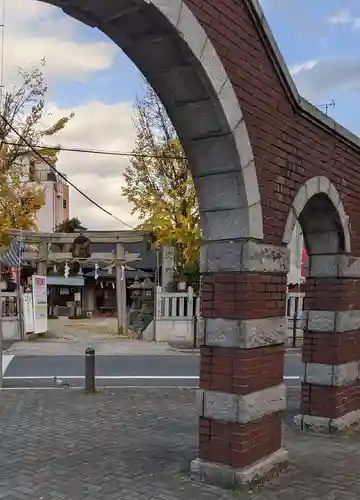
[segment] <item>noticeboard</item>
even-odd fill
[[[47,287],[46,276],[33,275],[32,278],[33,309],[34,321],[34,333],[39,334],[47,332]]]

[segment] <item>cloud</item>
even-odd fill
[[[328,23],[331,25],[351,25],[351,27],[355,30],[360,28],[360,17],[354,16],[353,16],[349,10],[343,10],[328,18]]]
[[[67,147],[112,151],[129,152],[133,149],[135,138],[135,131],[132,121],[133,114],[132,103],[120,103],[112,105],[105,104],[99,101],[94,101],[73,110],[65,109],[60,109],[55,106],[51,107],[51,116],[47,118],[48,123],[68,114],[74,110],[75,116],[62,131],[52,138],[52,144],[60,144]],[[132,226],[138,222],[135,217],[130,216],[131,206],[121,197],[122,175],[130,159],[125,156],[114,156],[72,152],[61,152],[57,168],[67,175],[69,179],[95,201],[113,214]],[[98,229],[102,227],[124,229],[118,222],[95,207],[82,196],[71,188],[70,209],[72,216],[78,216],[87,228]]]
[[[42,2],[33,0],[6,0],[5,41],[5,84],[7,88],[17,84],[17,71],[19,67],[27,69],[36,64],[45,56],[47,62],[44,73],[45,79],[51,89],[65,82],[70,83],[66,88],[71,89],[71,82],[83,82],[85,91],[92,76],[113,66],[115,56],[119,50],[114,43],[108,41],[98,33],[66,15],[59,9]],[[41,125],[45,127],[74,111],[75,116],[66,127],[55,136],[47,139],[49,144],[59,144],[72,148],[78,148],[129,152],[134,148],[135,132],[132,120],[133,111],[131,103],[120,102],[112,105],[96,100],[91,101],[74,109],[60,109],[56,101],[48,105],[49,114],[44,116]],[[138,220],[130,216],[131,206],[121,197],[122,175],[129,161],[128,157],[68,152],[61,152],[57,168],[62,172],[76,185],[91,198],[104,208],[130,225],[135,225]],[[101,211],[70,187],[70,216],[78,216],[87,227],[92,228],[124,229],[123,225]]]
[[[317,65],[319,61],[317,60],[310,60],[305,62],[291,66],[289,69],[290,72],[293,77],[302,72],[311,70],[312,69]]]
[[[5,71],[6,79],[5,84],[10,85],[16,83],[17,67],[28,68],[37,63],[45,56],[47,63],[44,74],[49,83],[55,80],[72,81],[82,81],[95,72],[110,68],[119,49],[113,43],[105,41],[97,41],[79,40],[76,36],[80,23],[65,15],[57,8],[41,2],[32,0],[12,0],[6,2],[5,35]]]
[[[360,29],[360,17],[358,17],[354,19],[353,24],[353,29],[356,30]]]
[[[290,69],[300,92],[306,97],[311,100],[320,96],[329,91],[335,90],[350,91],[360,91],[360,58],[331,58],[333,59],[316,60],[308,61],[294,66]]]
[[[348,24],[352,23],[353,18],[352,17],[349,10],[343,10],[327,19],[329,24],[337,25]]]

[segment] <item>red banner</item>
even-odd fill
[[[304,278],[305,278],[305,265],[307,261],[308,257],[306,250],[304,245],[302,251],[301,269],[301,277]]]

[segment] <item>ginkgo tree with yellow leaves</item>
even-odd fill
[[[19,70],[19,85],[11,89],[4,90],[1,95],[0,104],[1,113],[0,122],[0,245],[5,245],[9,242],[5,231],[10,228],[29,230],[37,230],[35,222],[37,211],[44,205],[44,192],[40,183],[35,179],[29,183],[28,168],[30,158],[37,154],[29,148],[29,144],[38,146],[46,138],[53,136],[64,128],[73,115],[62,118],[47,128],[43,123],[49,120],[45,100],[48,88],[45,82],[43,72],[46,60],[42,60],[39,67],[34,67],[30,70]],[[59,149],[48,150],[39,146],[37,152],[53,165],[57,162]]]
[[[194,275],[198,269],[200,242],[200,218],[196,192],[184,152],[175,130],[162,104],[153,89],[146,82],[144,96],[136,101],[134,123],[136,130],[136,139],[133,155],[124,174],[125,185],[122,189],[122,193],[133,206],[132,213],[137,215],[141,222],[138,228],[144,230],[152,232],[157,246],[172,245],[176,250],[176,273],[181,276],[189,274]]]

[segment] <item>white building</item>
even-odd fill
[[[39,158],[30,158],[29,163],[29,181],[39,181],[45,190],[45,202],[42,208],[38,211],[36,219],[36,224],[40,232],[53,232],[59,224],[69,218],[69,187],[66,181],[50,168],[50,166]]]

